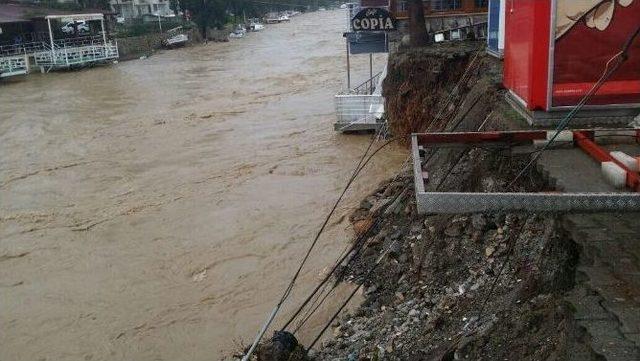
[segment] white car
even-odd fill
[[[75,29],[77,28],[77,32],[80,33],[89,32],[90,30],[89,26],[86,22],[81,20],[82,21],[69,22],[62,26],[61,29],[63,33],[68,34],[73,34],[75,33]]]

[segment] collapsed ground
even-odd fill
[[[604,360],[606,352],[595,347],[591,336],[576,318],[575,299],[594,297],[597,293],[579,280],[580,247],[566,230],[561,216],[518,213],[439,215],[417,215],[412,172],[405,168],[396,178],[383,184],[363,202],[350,218],[363,244],[352,260],[341,268],[336,282],[351,282],[363,286],[365,301],[355,312],[342,314],[331,326],[332,337],[307,355],[298,351],[295,356],[275,359],[357,360]],[[484,54],[480,45],[471,43],[399,51],[391,56],[384,88],[390,127],[394,135],[406,141],[410,133],[418,131],[511,129],[527,127],[504,102],[500,81],[500,62]],[[483,149],[440,149],[425,152],[431,171],[427,189],[446,191],[504,191],[530,155]],[[546,191],[546,181],[533,169],[514,186],[521,191]],[[616,360],[634,360],[638,353],[631,349]],[[259,359],[274,359],[267,351]],[[381,256],[380,264],[370,272]]]

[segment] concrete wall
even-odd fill
[[[164,38],[163,34],[147,34],[147,35],[123,38],[117,39],[118,43],[118,49],[120,57],[120,60],[127,60],[137,58],[144,55],[148,55],[156,49],[161,48],[161,43]]]
[[[224,28],[220,30],[216,29],[210,29],[212,28],[207,29],[207,39],[213,41],[224,42],[229,41],[229,34],[233,31],[232,27],[228,26],[225,26]]]
[[[139,58],[141,56],[145,55],[147,56],[156,50],[162,48],[162,40],[166,39],[166,34],[153,33],[141,36],[122,38],[117,39],[119,52],[120,56],[120,60],[127,60]],[[197,30],[191,30],[187,32],[190,40],[189,44],[202,42],[202,38]]]

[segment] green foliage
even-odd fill
[[[36,1],[28,0],[18,1],[27,5],[31,5],[42,8],[32,11],[38,16],[46,13],[48,9],[56,9],[70,11],[75,11],[87,9],[109,10],[109,0],[80,0],[68,2],[63,2],[56,0],[44,0]],[[0,3],[4,1],[0,1]]]
[[[109,4],[109,0],[77,0],[77,1],[81,8],[86,9],[88,8],[93,9],[100,9],[107,10],[110,8]]]
[[[132,22],[129,22],[125,25],[118,24],[113,34],[116,38],[122,38],[138,36],[156,33],[159,33],[159,23],[154,21],[146,22],[140,20],[136,20]],[[174,20],[168,20],[162,19],[162,27],[163,31],[181,26],[185,29],[190,29],[194,27],[194,24],[190,22],[184,22],[180,19]]]
[[[314,10],[322,6],[328,6],[336,1],[329,0],[169,0],[177,2],[182,10],[188,10],[192,15],[192,20],[196,22],[204,34],[205,28],[221,28],[226,24],[230,22],[239,22],[245,15],[247,18],[254,17],[259,17],[270,11],[296,10],[301,11]]]

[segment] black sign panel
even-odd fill
[[[388,43],[386,34],[381,32],[361,32],[359,33],[347,33],[346,36],[349,43],[349,50],[351,54],[388,53]]]
[[[382,8],[365,8],[356,14],[351,21],[352,30],[357,32],[362,31],[392,31],[396,30],[396,22],[392,15],[386,10]]]

